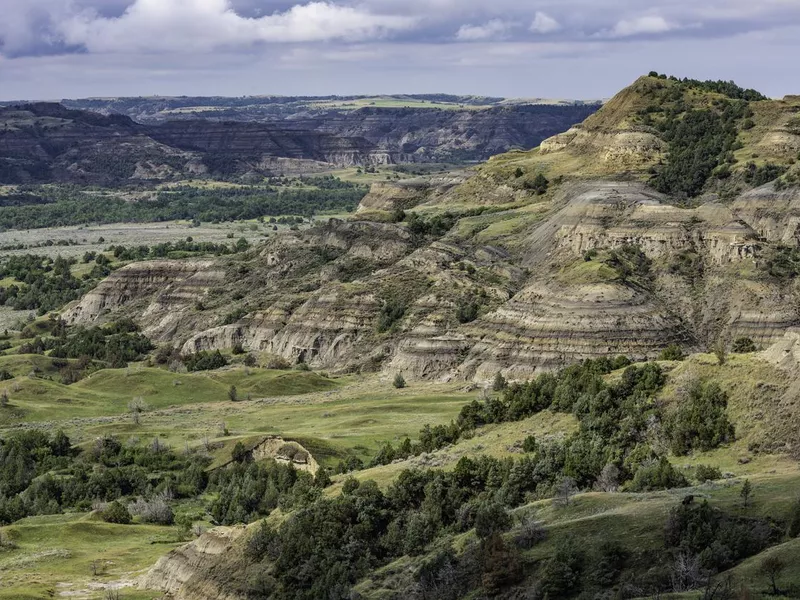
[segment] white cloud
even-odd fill
[[[620,21],[614,26],[610,32],[611,37],[627,37],[639,35],[667,33],[678,28],[676,24],[668,21],[660,16],[653,15],[639,17],[632,19],[625,19]]]
[[[314,2],[293,6],[288,10],[256,18],[242,17],[234,11],[228,0],[137,0],[119,17],[100,17],[95,11],[85,11],[62,22],[58,27],[66,44],[83,46],[90,52],[110,52],[199,51],[217,48],[246,46],[261,42],[293,43],[337,40],[356,41],[380,38],[413,27],[416,21],[413,17],[372,13],[359,8],[337,5],[330,2]]]
[[[558,21],[547,14],[543,12],[537,11],[529,29],[533,32],[543,34],[553,33],[561,29],[561,26]]]
[[[511,28],[511,24],[499,19],[494,19],[482,25],[475,26],[473,25],[463,25],[458,31],[455,38],[460,41],[481,41],[501,38],[506,36]]]

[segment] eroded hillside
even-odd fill
[[[89,322],[105,312],[135,316],[156,340],[176,342],[186,352],[241,346],[331,370],[400,372],[413,378],[487,380],[499,371],[515,379],[584,358],[623,354],[638,358],[654,357],[670,343],[701,351],[745,336],[766,347],[799,321],[796,279],[799,196],[791,125],[795,101],[741,100],[678,81],[649,77],[637,81],[574,131],[545,142],[539,150],[496,157],[471,176],[455,175],[375,185],[355,216],[276,238],[246,257],[203,266],[183,284],[180,277],[154,293],[134,282],[151,280],[157,271],[184,266],[136,264],[116,273],[66,314],[72,322]],[[724,148],[712,148],[696,168],[705,178],[699,194],[687,195],[682,167],[670,153],[666,122],[691,123],[697,113],[716,131],[716,118],[725,119]],[[671,194],[657,191],[669,179],[676,188]]]
[[[478,161],[511,148],[532,148],[554,133],[562,131],[596,111],[597,105],[525,105],[481,109],[443,110],[423,108],[364,108],[352,112],[330,111],[318,115],[292,114],[266,121],[193,119],[176,120],[144,125],[118,113],[105,116],[94,112],[68,109],[59,104],[40,103],[0,108],[0,183],[65,182],[116,184],[148,180],[176,180],[199,175],[232,178],[248,175],[249,179],[288,173],[305,174],[338,167],[417,163]]]

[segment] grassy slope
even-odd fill
[[[103,585],[113,582],[128,581],[141,574],[161,556],[179,544],[177,528],[139,524],[119,525],[102,522],[93,515],[79,514],[29,517],[3,529],[18,548],[0,552],[0,598],[17,600],[46,598],[61,594],[79,598],[103,598]],[[91,563],[97,561],[104,566],[103,573],[92,577]],[[123,598],[154,597],[152,592],[138,596],[126,588]]]
[[[158,435],[177,447],[199,444],[204,435],[226,443],[213,454],[218,463],[226,458],[235,441],[253,442],[267,432],[299,440],[324,463],[334,464],[345,451],[354,450],[364,458],[371,456],[382,442],[415,435],[423,424],[447,423],[474,394],[460,391],[456,384],[423,384],[397,391],[379,378],[348,378],[331,382],[312,373],[263,371],[233,368],[210,374],[177,375],[155,369],[132,369],[127,375],[125,370],[102,371],[74,386],[21,378],[27,394],[36,386],[71,394],[89,415],[101,409],[117,417],[69,422],[77,406],[40,399],[42,413],[66,426],[67,432],[85,442],[104,432],[143,438]],[[712,356],[701,355],[670,365],[672,383],[663,394],[668,403],[676,381],[690,371],[702,378],[715,377],[730,394],[730,413],[744,437],[742,441],[712,452],[673,460],[690,475],[692,464],[711,464],[731,473],[734,478],[685,490],[648,494],[581,494],[569,507],[560,509],[543,500],[517,510],[520,514],[531,510],[550,528],[550,539],[530,552],[531,559],[547,558],[560,535],[576,536],[588,544],[614,538],[633,550],[660,544],[664,517],[686,492],[709,497],[715,505],[738,511],[739,485],[745,475],[754,484],[755,502],[752,514],[783,516],[800,490],[800,473],[797,463],[781,456],[752,454],[746,443],[765,431],[758,426],[745,427],[754,412],[766,408],[753,401],[753,393],[764,380],[785,381],[771,366],[751,356],[734,356],[722,367],[713,364]],[[89,584],[89,563],[96,558],[125,556],[124,567],[119,563],[111,566],[105,580],[127,579],[129,573],[146,567],[173,546],[150,541],[175,539],[172,529],[137,525],[128,527],[101,524],[82,514],[27,519],[7,529],[20,548],[0,554],[0,566],[5,565],[7,587],[0,588],[0,597],[45,597],[58,582],[70,582],[78,590]],[[495,456],[518,455],[517,444],[527,436],[565,435],[577,427],[573,416],[544,412],[524,421],[482,428],[473,438],[414,461],[365,470],[357,475],[387,486],[401,469],[414,465],[451,468],[461,456],[485,453]],[[136,393],[157,409],[145,414],[137,427],[124,414],[127,400]],[[271,398],[235,403],[227,401],[227,388],[233,383],[240,391],[261,390]],[[368,597],[378,598],[384,582],[377,580],[361,584]],[[23,370],[43,357],[18,357],[16,368]],[[758,566],[751,559],[733,570],[745,574]],[[232,435],[219,438],[219,423],[224,421]],[[308,393],[291,396],[282,394],[300,391],[295,385],[305,386]],[[792,545],[770,551],[790,553]],[[744,455],[750,460],[744,465],[738,461]],[[398,563],[386,569],[401,568]]]
[[[528,151],[515,150],[493,157],[477,169],[478,176],[469,180],[450,195],[448,201],[455,205],[463,203],[468,205],[507,202],[507,197],[497,191],[505,186],[514,186],[517,180],[516,173],[520,168],[528,178],[542,172],[551,180],[560,177],[574,179],[597,178],[618,178],[622,173],[624,178],[649,179],[648,169],[665,157],[655,152],[649,159],[634,156],[637,151],[633,145],[630,149],[631,154],[619,153],[626,145],[625,139],[616,146],[615,135],[622,133],[656,133],[655,129],[643,126],[637,112],[659,102],[657,95],[660,90],[669,90],[678,84],[669,80],[642,77],[623,90],[577,127],[581,132],[576,142],[556,151],[543,152],[538,148]],[[796,114],[800,100],[796,97],[782,100],[770,100],[752,103],[755,127],[740,131],[739,139],[744,146],[734,153],[738,161],[733,171],[741,171],[750,161],[760,165],[769,162],[781,165],[793,165],[794,172],[798,172],[797,152],[791,150],[793,142],[786,143],[781,137]],[[724,97],[719,94],[689,89],[682,96],[687,106],[699,109],[707,108]]]

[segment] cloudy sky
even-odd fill
[[[775,97],[800,91],[800,0],[338,0],[299,2],[288,0],[0,0],[0,99],[54,99],[70,97],[136,95],[366,94],[439,92],[521,97],[606,98],[641,74],[652,70],[699,78],[731,79]]]

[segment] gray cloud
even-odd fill
[[[259,73],[279,74],[285,88],[311,87],[302,77],[314,71],[318,93],[326,93],[331,77],[317,77],[326,64],[345,65],[345,83],[353,89],[404,74],[419,74],[404,82],[404,90],[417,90],[431,72],[443,91],[485,80],[487,88],[475,92],[501,94],[490,86],[517,89],[498,74],[513,77],[522,67],[539,81],[552,81],[554,88],[567,90],[565,67],[582,74],[585,65],[595,65],[588,80],[605,81],[606,96],[617,88],[616,73],[624,74],[624,81],[652,67],[681,75],[697,75],[705,61],[717,66],[707,76],[729,78],[735,73],[758,78],[771,71],[770,63],[785,61],[768,53],[767,47],[780,37],[783,51],[797,55],[800,44],[784,33],[800,25],[800,3],[796,0],[655,0],[644,5],[636,0],[303,0],[0,0],[0,92],[4,97],[42,93],[50,81],[53,95],[69,95],[59,90],[85,89],[84,94],[101,93],[119,78],[125,90],[137,86],[172,84],[161,76],[166,72],[185,88],[203,87],[209,93],[233,93],[260,81]],[[772,83],[776,89],[796,81],[799,67],[788,61],[784,76]],[[680,59],[687,46],[704,55],[686,61]],[[211,81],[230,82],[236,89],[212,89]],[[748,67],[755,56],[761,58],[762,68]],[[43,72],[50,77],[38,84]]]

